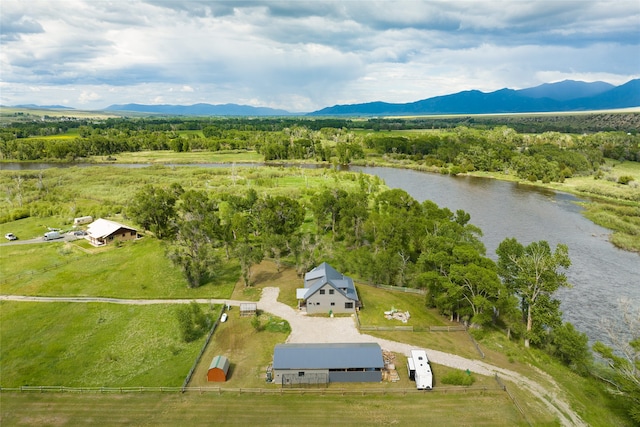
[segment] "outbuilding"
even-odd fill
[[[255,303],[241,303],[240,306],[240,317],[248,317],[255,316],[257,312],[257,304]]]
[[[226,357],[221,355],[218,355],[213,358],[207,373],[207,380],[210,382],[224,382],[227,380],[227,376],[229,368],[229,361]]]
[[[332,382],[381,382],[384,365],[381,347],[376,343],[307,343],[305,344],[279,344],[275,346],[273,365],[273,382],[285,386],[317,384],[326,384]]]

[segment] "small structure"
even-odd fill
[[[74,226],[82,225],[91,223],[93,221],[93,217],[91,216],[84,216],[80,217],[74,218]]]
[[[101,218],[100,218],[88,225],[86,238],[93,246],[102,246],[117,240],[120,241],[132,240],[137,238],[137,230],[119,223]]]
[[[229,361],[226,357],[221,355],[218,355],[213,358],[207,373],[207,380],[210,382],[225,382],[227,378],[227,374],[229,369]]]
[[[241,303],[240,306],[240,317],[246,317],[255,316],[257,311],[257,304],[255,303]]]
[[[381,382],[384,365],[381,347],[376,343],[331,343],[311,344],[279,344],[275,346],[273,365],[273,382],[285,386],[320,384],[326,384],[332,382]]]
[[[305,274],[304,283],[304,288],[296,289],[296,294],[300,308],[306,307],[306,312],[310,314],[319,313],[353,313],[362,306],[361,305],[353,280],[351,278],[340,273],[325,262]]]

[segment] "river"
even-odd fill
[[[349,169],[380,176],[390,188],[402,188],[418,201],[431,200],[442,207],[447,207],[454,212],[459,208],[471,214],[471,222],[483,230],[482,240],[486,247],[488,256],[497,261],[496,248],[506,237],[514,237],[524,245],[534,241],[547,240],[553,249],[559,243],[567,244],[572,264],[567,273],[568,281],[574,287],[560,289],[557,293],[564,319],[572,323],[581,331],[586,333],[592,342],[596,340],[609,342],[600,323],[603,318],[617,322],[619,312],[618,299],[627,298],[637,307],[640,302],[640,257],[636,254],[618,249],[607,240],[610,231],[591,222],[581,215],[582,208],[575,203],[580,200],[569,194],[489,178],[457,177],[400,169],[373,167],[353,167]]]
[[[496,261],[495,251],[501,241],[508,237],[514,237],[525,245],[534,241],[545,240],[554,248],[557,243],[567,244],[572,264],[566,273],[573,288],[558,290],[557,295],[560,300],[564,319],[571,322],[581,331],[585,332],[592,342],[597,340],[608,342],[600,321],[606,319],[618,323],[620,319],[618,300],[622,298],[628,299],[637,307],[640,303],[640,258],[637,254],[616,249],[607,239],[610,231],[591,222],[582,216],[580,206],[575,203],[580,200],[569,194],[489,178],[459,177],[392,168],[351,166],[348,170],[380,176],[390,188],[402,188],[418,201],[432,200],[441,207],[447,207],[453,211],[461,209],[471,214],[471,222],[483,230],[482,240],[486,247],[488,256]],[[57,163],[0,163],[0,170],[27,170],[74,166],[100,166],[93,164],[84,165]],[[222,164],[196,164],[183,166],[215,167],[230,167]],[[149,165],[119,165],[119,167],[144,167]],[[262,166],[259,164],[238,164],[237,166]]]

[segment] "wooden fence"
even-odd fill
[[[76,387],[54,386],[24,386],[12,388],[0,387],[0,393],[16,392],[21,393],[83,393],[106,394],[149,393],[214,393],[220,395],[229,393],[236,394],[268,394],[287,395],[296,394],[300,395],[309,394],[332,395],[356,395],[360,396],[383,395],[403,395],[419,393],[431,393],[456,394],[501,392],[506,390],[498,384],[494,387],[481,386],[461,387],[436,387],[428,391],[411,388],[365,388],[361,389],[355,388],[351,389],[326,387],[318,388],[314,387],[310,388],[285,388],[278,386],[271,388],[256,388],[198,387]]]

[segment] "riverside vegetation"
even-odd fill
[[[112,217],[141,226],[148,231],[148,238],[113,248],[95,250],[82,244],[3,246],[0,256],[3,271],[2,294],[45,295],[83,295],[143,298],[204,297],[228,298],[235,287],[245,288],[248,296],[257,282],[256,268],[266,256],[281,270],[288,265],[300,274],[324,260],[365,283],[422,288],[427,292],[419,310],[432,310],[450,320],[465,320],[481,327],[476,336],[490,349],[509,348],[508,365],[521,359],[551,372],[566,388],[589,390],[590,397],[581,391],[574,403],[586,412],[580,415],[594,424],[625,423],[625,410],[633,407],[638,392],[623,376],[627,364],[605,348],[596,349],[621,369],[610,371],[592,361],[584,335],[562,322],[552,287],[544,289],[539,301],[528,299],[523,280],[530,259],[557,259],[548,272],[558,276],[546,282],[562,284],[563,248],[551,249],[543,241],[526,247],[505,240],[501,266],[487,258],[477,230],[464,211],[453,212],[429,202],[418,203],[401,190],[387,190],[376,177],[327,169],[229,167],[221,169],[155,166],[141,169],[122,169],[114,167],[54,169],[35,171],[1,171],[0,182],[6,195],[2,212],[8,212],[0,228],[24,236],[38,236],[45,226],[66,228],[74,216]],[[461,135],[483,136],[485,131],[463,128],[439,132],[370,134],[363,131],[320,127],[316,132],[299,124],[278,130],[271,136],[273,147],[296,148],[303,159],[341,163],[357,161],[408,164],[454,173],[464,162],[461,155],[473,152],[469,143],[467,151],[446,152],[460,144]],[[106,360],[114,367],[112,384],[177,384],[177,376],[161,375],[163,364],[175,364],[174,357],[192,357],[194,346],[182,340],[176,313],[156,313],[169,322],[153,334],[140,329],[137,322],[121,327],[137,337],[149,333],[171,352],[153,351],[155,371],[131,366],[132,355],[122,355],[116,341],[91,340],[86,337],[73,345],[94,346],[96,351],[112,348]],[[207,162],[208,150],[194,145],[211,140],[211,130],[201,129],[160,131],[175,133],[174,149],[168,159],[188,154]],[[19,367],[25,355],[3,344],[3,373],[10,362],[17,370],[12,385],[34,384],[34,378],[46,378]],[[270,131],[235,129],[250,124],[239,119],[229,130],[253,138],[253,146],[222,145],[217,148],[259,152],[266,160],[268,151],[262,143]],[[4,338],[13,336],[18,317],[35,317],[15,303],[3,302],[1,330]],[[399,142],[416,142],[420,136],[437,142],[432,154],[405,154]],[[59,337],[45,354],[48,360],[85,360],[80,355],[67,353]],[[590,373],[621,385],[628,400],[613,399]],[[561,166],[534,154],[532,163],[546,165],[545,174]],[[552,153],[570,152],[574,161],[583,152],[541,144]],[[610,188],[637,190],[632,181],[614,183],[601,176],[599,180],[615,184]],[[516,163],[537,150],[513,148]],[[452,163],[430,164],[430,155],[448,157]],[[116,149],[108,153],[81,153],[87,155],[124,157]],[[78,139],[91,139],[94,133],[78,129]],[[523,324],[521,310],[527,307],[533,317]],[[75,370],[60,363],[66,378],[73,377]],[[525,350],[516,344],[522,338],[536,348]],[[637,224],[630,220],[631,240],[637,239]],[[318,135],[318,141],[298,142],[304,135]],[[514,136],[513,131],[502,128],[488,132]],[[34,342],[25,349],[33,356],[39,353]],[[228,155],[229,160],[241,162],[246,154]],[[634,134],[623,144],[638,144]],[[593,398],[601,400],[602,405],[586,405]],[[402,138],[389,146],[383,144],[390,138]],[[511,333],[511,340],[502,339],[505,329]],[[62,383],[83,384],[82,378]],[[48,379],[49,384],[61,384],[61,379]],[[69,336],[83,335],[69,328]],[[145,261],[154,268],[139,268]],[[214,125],[224,129],[224,120]],[[279,160],[290,160],[282,152]],[[44,139],[54,144],[61,139]]]

